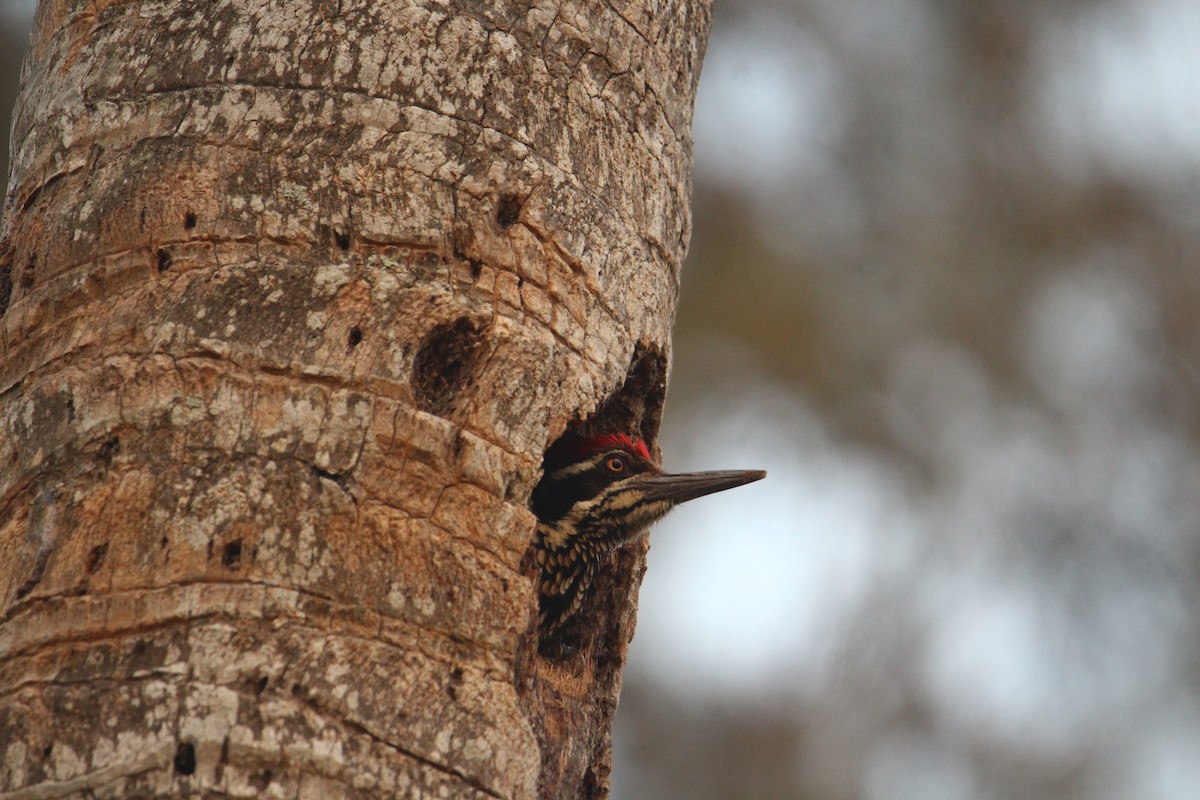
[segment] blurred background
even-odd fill
[[[683,286],[663,446],[670,469],[766,468],[769,480],[684,506],[656,529],[617,725],[614,799],[950,800],[956,798],[1068,798],[1090,800],[1192,800],[1200,790],[1200,99],[1200,5],[1188,0],[720,0],[702,80],[695,123],[695,230]],[[0,108],[10,110],[33,1],[0,0]]]

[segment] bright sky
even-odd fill
[[[1161,181],[1200,174],[1200,34],[1200,6],[1190,0],[1153,0],[1135,3],[1100,3],[1083,7],[1082,21],[1052,23],[1038,57],[1040,68],[1035,77],[1042,85],[1043,111],[1060,141],[1062,157],[1078,157],[1081,152],[1097,155],[1119,170],[1145,174]]]

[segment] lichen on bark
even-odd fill
[[[38,10],[14,131],[13,165],[0,256],[6,294],[0,341],[0,788],[17,796],[388,796],[511,797],[603,795],[607,788],[608,737],[642,561],[635,550],[621,556],[600,635],[578,659],[551,661],[536,653],[533,588],[524,562],[534,521],[526,505],[545,447],[572,422],[598,418],[648,352],[659,354],[635,424],[657,427],[679,270],[689,232],[690,112],[709,16],[707,4],[380,3],[373,0],[78,2],[48,0]]]

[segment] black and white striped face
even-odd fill
[[[541,523],[550,524],[563,519],[574,509],[579,510],[611,492],[615,484],[630,483],[639,476],[658,474],[658,470],[638,448],[619,446],[604,447],[589,453],[581,446],[572,451],[557,454],[552,451],[547,455],[546,472],[532,494],[532,509]],[[578,455],[577,460],[566,457]]]

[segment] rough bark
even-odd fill
[[[6,797],[302,796],[574,797],[607,794],[609,734],[643,561],[638,551],[623,553],[566,642],[538,648],[528,550],[534,521],[527,505],[545,447],[571,424],[656,433],[679,271],[689,233],[690,110],[710,15],[704,0],[663,3],[403,3],[378,0],[42,0],[14,127],[13,163],[0,264],[0,792]]]

